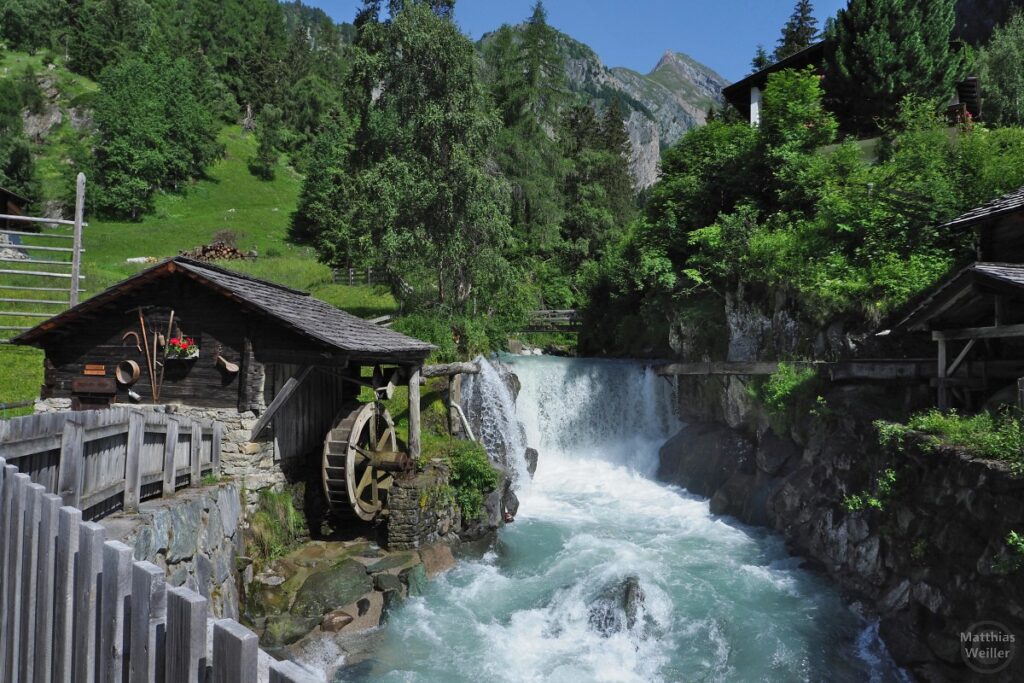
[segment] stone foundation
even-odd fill
[[[242,548],[242,509],[238,485],[226,483],[220,485],[179,491],[173,498],[162,498],[141,503],[139,513],[117,513],[99,522],[107,529],[109,538],[119,540],[133,547],[135,559],[149,561],[165,570],[168,582],[175,586],[186,586],[209,599],[213,617],[239,619],[239,595],[236,578],[236,563]]]
[[[454,491],[450,484],[450,471],[447,465],[438,460],[432,460],[422,472],[396,477],[388,499],[389,514],[387,522],[386,545],[390,550],[405,550],[423,547],[454,536],[461,528],[461,514],[454,498]]]

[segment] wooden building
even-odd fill
[[[28,199],[10,190],[0,187],[0,214],[4,214],[16,216],[22,216],[29,203]],[[24,225],[23,223],[16,224],[7,219],[0,219],[0,228],[5,229],[23,229]]]
[[[970,211],[941,227],[952,230],[971,228],[975,231],[977,261],[962,268],[934,287],[910,308],[893,327],[893,333],[928,333],[937,346],[937,376],[934,381],[940,409],[958,407],[973,409],[998,402],[1017,403],[1017,379],[1024,376],[1024,220],[1024,187]]]
[[[257,459],[263,448],[275,462],[301,456],[319,456],[328,435],[368,382],[360,370],[372,365],[383,385],[410,383],[410,415],[409,456],[419,456],[419,401],[420,368],[433,346],[355,317],[308,294],[213,265],[177,257],[151,267],[14,338],[13,343],[36,346],[45,352],[44,398],[71,399],[74,407],[103,407],[114,403],[173,404],[191,416],[226,421],[236,415],[243,430],[235,429],[239,458]]]

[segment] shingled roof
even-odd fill
[[[943,228],[950,228],[968,226],[986,220],[1009,213],[1024,210],[1024,186],[1019,189],[1002,196],[972,210],[941,226]]]
[[[374,324],[339,309],[304,292],[220,267],[182,257],[176,257],[164,261],[131,277],[78,305],[11,339],[16,344],[34,344],[49,333],[79,318],[82,314],[106,304],[110,301],[153,280],[179,272],[262,313],[303,336],[353,355],[390,354],[424,358],[435,348],[430,344]]]
[[[904,315],[892,328],[898,331],[920,330],[926,328],[932,315],[946,303],[968,288],[978,286],[1007,293],[1017,293],[1024,296],[1024,264],[978,262],[973,263],[958,271],[937,286],[923,299]]]

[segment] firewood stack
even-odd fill
[[[235,260],[246,259],[248,256],[234,246],[221,241],[215,241],[209,244],[200,246],[193,249],[180,252],[180,255],[189,258],[200,261],[204,261]]]

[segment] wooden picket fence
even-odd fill
[[[332,270],[335,284],[345,284],[352,286],[358,284],[372,285],[373,284],[380,284],[385,281],[383,277],[375,272],[372,267],[360,268],[353,268],[340,268]]]
[[[142,500],[171,495],[179,488],[200,485],[203,475],[219,475],[222,426],[218,423],[200,423],[179,415],[123,408],[105,410],[46,413],[0,421],[0,456],[47,490],[59,494],[64,504],[80,508],[87,520],[96,520],[120,509],[135,511]]]
[[[307,673],[292,662],[274,662],[259,650],[257,635],[231,619],[210,620],[206,598],[186,588],[174,588],[165,583],[164,570],[149,562],[133,561],[133,548],[117,541],[107,541],[104,526],[84,520],[80,509],[62,504],[62,500],[0,457],[0,683],[248,683],[259,681],[260,659],[266,660],[269,683],[312,683]]]

